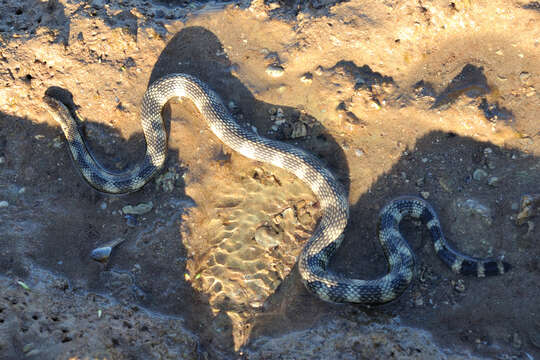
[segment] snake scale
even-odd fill
[[[399,225],[403,218],[410,217],[421,220],[429,229],[436,253],[455,273],[480,277],[503,274],[510,269],[510,265],[500,260],[475,258],[459,253],[445,241],[437,215],[430,204],[418,197],[409,196],[396,198],[381,210],[379,218],[379,239],[388,262],[389,272],[380,278],[371,280],[351,279],[328,270],[328,262],[342,242],[349,214],[349,202],[344,188],[316,157],[287,143],[265,138],[238,124],[229,112],[217,94],[204,83],[191,75],[181,74],[170,74],[154,82],[145,92],[142,102],[141,118],[147,149],[142,165],[123,173],[108,171],[91,156],[80,133],[75,119],[63,103],[45,94],[44,98],[54,119],[59,122],[67,140],[73,160],[87,182],[100,191],[111,193],[124,193],[136,191],[151,179],[164,165],[167,147],[167,140],[161,113],[163,107],[171,98],[187,98],[194,103],[206,121],[211,130],[223,143],[244,156],[282,168],[294,174],[311,188],[319,201],[322,215],[314,232],[301,251],[298,262],[299,273],[306,287],[323,300],[334,302],[348,302],[370,304],[382,304],[397,298],[408,286],[413,279],[414,267],[414,253],[399,231]]]

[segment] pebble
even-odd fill
[[[305,74],[301,76],[300,81],[303,83],[308,85],[312,83],[313,75],[310,73],[305,73]]]
[[[364,155],[364,151],[360,149],[356,149],[355,151],[355,155],[358,157],[362,157]]]
[[[480,181],[487,177],[487,172],[482,169],[476,169],[473,173],[473,179]]]
[[[319,76],[321,76],[322,75],[324,70],[323,70],[322,66],[318,66],[315,71],[315,74]]]
[[[63,146],[64,142],[64,141],[61,137],[57,136],[59,137],[55,137],[52,142],[52,146],[57,149],[61,148]]]
[[[118,238],[114,240],[101,246],[94,249],[92,251],[90,255],[93,260],[100,262],[104,262],[108,260],[112,251],[114,247],[126,240],[123,238]]]
[[[496,186],[496,185],[499,180],[499,178],[495,176],[493,176],[488,178],[487,183],[490,186],[494,186],[492,187]]]
[[[27,353],[34,348],[34,344],[33,343],[29,343],[23,346],[23,352],[26,353]]]
[[[102,202],[100,205],[100,207],[103,211],[104,210],[107,208],[107,204],[106,202]]]
[[[6,160],[4,156],[0,156],[0,164],[5,164]]]
[[[30,358],[33,357],[34,357],[41,354],[41,350],[37,349],[33,349],[26,353],[26,357]]]
[[[9,206],[9,203],[8,202],[4,200],[5,201],[0,201],[0,208],[4,208]]]
[[[176,168],[169,168],[168,171],[157,177],[155,181],[156,189],[160,189],[166,192],[172,192],[176,186],[180,186],[179,182],[181,183],[180,179],[181,175]]]
[[[108,246],[104,246],[106,247],[100,247],[93,250],[92,251],[90,255],[93,260],[100,262],[104,262],[108,260],[112,251],[112,247]]]
[[[486,224],[491,225],[492,223],[491,211],[488,207],[480,203],[476,200],[472,199],[468,199],[461,204],[461,207],[466,211],[472,214],[478,215],[482,217]]]
[[[523,342],[519,334],[520,333],[515,332],[512,336],[512,339],[511,344],[514,349],[518,350],[522,347],[523,343]]]
[[[519,76],[521,82],[525,84],[529,82],[528,81],[530,78],[530,73],[526,72],[521,72]]]
[[[459,278],[456,282],[452,281],[453,285],[454,288],[457,292],[462,293],[466,290],[466,288],[464,280],[460,279]]]
[[[535,210],[540,202],[540,194],[525,194],[521,196],[519,212],[516,218],[516,224],[521,225],[528,221],[529,218],[535,215]]]
[[[430,194],[428,191],[421,191],[420,193],[422,197],[423,198],[427,200],[429,198]]]
[[[153,204],[151,200],[150,202],[146,203],[141,203],[135,206],[129,205],[125,206],[121,209],[124,214],[133,215],[140,215],[145,214],[151,211],[153,207]]]
[[[270,76],[275,78],[280,77],[284,74],[284,68],[278,65],[269,65],[266,69],[266,73]]]
[[[234,101],[229,101],[228,106],[229,110],[233,112],[234,112],[238,110],[238,106],[236,105]]]
[[[267,249],[274,247],[279,245],[279,241],[277,241],[275,231],[271,228],[267,226],[262,226],[256,229],[254,237],[256,242],[260,245]]]
[[[131,215],[125,215],[126,223],[128,227],[133,227],[137,226],[137,218],[135,216]]]
[[[290,137],[293,139],[297,138],[304,137],[307,135],[307,126],[302,122],[298,122],[294,123],[292,131]]]

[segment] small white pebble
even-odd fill
[[[278,65],[269,65],[266,69],[266,73],[270,76],[275,78],[280,77],[284,74],[284,68]]]
[[[104,210],[107,208],[107,204],[106,202],[102,202],[100,205],[100,207],[103,211]]]
[[[5,162],[6,161],[4,156],[0,156],[0,164],[4,164]]]
[[[358,157],[360,157],[364,155],[364,154],[363,150],[359,149],[356,149],[355,151],[355,155]]]
[[[6,201],[0,201],[0,208],[4,208],[9,206],[9,203]]]
[[[310,84],[312,83],[312,79],[313,77],[311,73],[307,73],[303,75],[302,76],[300,79],[301,82],[305,84]]]
[[[26,188],[25,187],[21,187],[18,192],[18,194],[24,194],[26,192]]]

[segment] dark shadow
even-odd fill
[[[536,339],[531,332],[539,318],[526,315],[534,311],[534,301],[540,294],[539,288],[531,289],[532,284],[540,281],[539,249],[533,245],[539,230],[516,225],[515,218],[519,210],[515,208],[523,194],[538,192],[539,174],[535,169],[539,159],[511,148],[506,148],[445,132],[431,132],[418,139],[413,149],[407,149],[390,170],[380,175],[367,192],[352,204],[349,222],[342,245],[331,262],[330,268],[351,277],[367,279],[383,275],[387,270],[386,260],[376,237],[378,214],[385,203],[400,195],[418,195],[422,192],[429,194],[428,200],[438,212],[443,229],[449,241],[462,251],[478,256],[503,256],[514,266],[509,273],[499,277],[480,279],[456,275],[437,258],[430,240],[429,232],[423,226],[416,228],[412,222],[404,224],[402,229],[416,254],[416,275],[412,285],[396,300],[383,306],[369,307],[362,306],[344,307],[322,302],[304,288],[295,268],[265,304],[265,310],[255,320],[251,340],[261,336],[283,334],[293,330],[310,328],[322,318],[338,317],[345,311],[351,319],[356,318],[352,308],[356,307],[376,321],[399,314],[402,324],[429,330],[443,346],[469,347],[487,356],[495,356],[501,348],[489,346],[493,343],[506,343],[500,334],[516,331]],[[475,169],[485,169],[489,176],[479,181],[472,178]],[[465,206],[468,200],[487,208],[487,213]],[[466,283],[466,290],[455,290],[459,279]],[[487,185],[491,176],[499,178],[495,185]],[[482,338],[483,344],[475,344],[475,338]]]
[[[140,307],[169,316],[181,316],[186,318],[187,329],[205,335],[198,327],[202,318],[213,318],[203,294],[196,294],[184,279],[187,254],[182,242],[180,228],[183,213],[196,204],[184,193],[184,183],[175,182],[172,191],[165,191],[152,180],[139,192],[121,196],[100,193],[86,184],[73,164],[59,127],[52,127],[29,120],[0,113],[0,198],[10,204],[0,211],[0,248],[2,252],[0,259],[0,274],[24,281],[31,273],[35,276],[42,268],[68,279],[64,288],[82,296],[109,297],[135,311]],[[114,167],[119,159],[131,166],[141,159],[145,147],[140,142],[139,135],[123,140],[117,129],[86,119],[84,129],[93,128],[93,134],[87,134],[93,146],[98,139],[95,134],[103,135],[102,148],[116,147],[121,156],[102,151],[100,146],[93,147],[94,153],[103,164]],[[92,249],[115,238],[125,238],[125,242],[115,248],[106,264],[97,263],[89,257]],[[149,214],[127,218],[119,212],[124,205],[153,201],[154,209]],[[169,150],[166,171],[177,171],[181,175],[177,151]],[[138,358],[141,354],[127,343],[114,344],[124,355]],[[69,92],[55,88],[56,95],[69,103]],[[215,348],[207,350],[203,344],[198,344],[198,351],[214,354]],[[21,329],[13,329],[13,339],[19,339]],[[230,352],[230,347],[216,350]],[[20,352],[25,342],[20,340]]]
[[[302,148],[315,155],[324,162],[348,189],[349,182],[347,161],[342,149],[315,118],[297,109],[284,106],[265,103],[255,99],[252,94],[231,72],[235,66],[224,55],[223,48],[218,38],[211,32],[201,27],[189,27],[176,34],[169,42],[158,58],[150,77],[149,84],[165,75],[173,73],[184,73],[193,75],[206,83],[219,94],[225,104],[234,103],[233,112],[239,123],[246,126],[251,125],[256,127],[260,135],[291,143]],[[272,123],[269,119],[269,111],[278,107],[282,109],[285,116],[293,126],[297,122],[309,122],[306,135],[292,139],[290,131],[285,128],[281,128],[276,132],[270,131]],[[212,335],[217,338],[222,337],[218,332]],[[237,305],[229,310],[237,310]],[[233,151],[226,147],[225,152]]]
[[[190,27],[183,30],[172,38],[160,55],[155,65],[148,84],[167,74],[174,73],[184,73],[194,75],[206,83],[221,96],[226,105],[232,101],[235,105],[234,114],[242,125],[250,124],[256,126],[260,135],[292,143],[314,154],[325,163],[348,189],[349,179],[349,173],[345,156],[341,148],[326,131],[320,122],[312,116],[294,108],[273,104],[264,103],[255,99],[251,93],[231,72],[235,67],[224,54],[223,48],[217,37],[209,31],[201,27]],[[285,116],[293,127],[298,120],[307,124],[307,131],[305,136],[292,138],[290,129],[282,127],[276,132],[270,131],[272,123],[269,119],[269,111],[278,107],[282,108]]]

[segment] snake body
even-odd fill
[[[349,203],[345,190],[330,171],[314,156],[289,144],[262,137],[237,123],[216,93],[195,77],[184,74],[170,74],[156,81],[147,89],[142,101],[141,120],[147,147],[146,154],[141,165],[132,170],[122,173],[109,172],[91,156],[79,131],[76,121],[62,102],[46,95],[44,99],[50,107],[50,113],[60,124],[67,140],[73,160],[87,182],[98,190],[110,193],[124,193],[136,191],[151,179],[164,165],[167,146],[167,141],[161,113],[163,107],[171,98],[187,98],[193,102],[201,113],[211,130],[223,143],[246,157],[273,165],[291,172],[309,186],[318,199],[322,213],[319,223],[302,250],[298,262],[299,272],[306,287],[323,300],[334,302],[349,302],[369,304],[380,304],[393,300],[405,290],[413,279],[414,267],[414,255],[410,247],[399,231],[399,225],[403,218],[410,217],[422,220],[430,231],[436,253],[455,273],[481,277],[502,274],[509,270],[510,265],[500,260],[475,258],[459,253],[445,241],[437,215],[429,203],[418,197],[401,197],[393,200],[381,210],[379,220],[379,239],[389,264],[389,272],[380,278],[371,280],[351,279],[328,270],[328,262],[342,242],[349,214]]]

